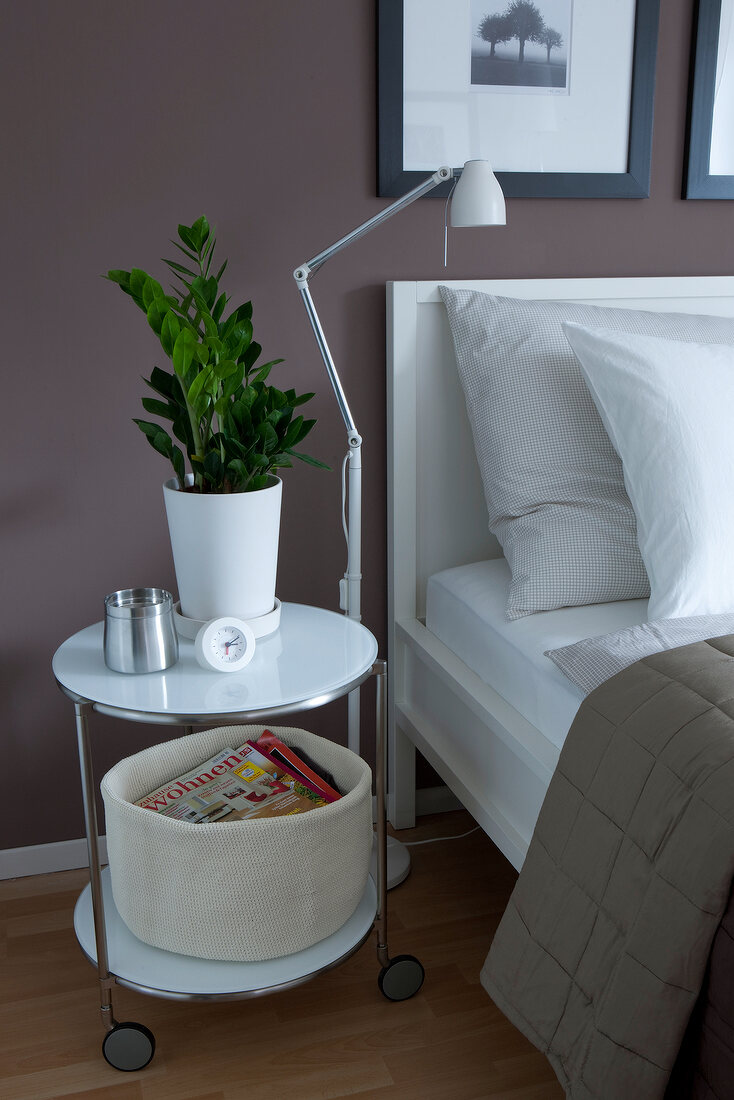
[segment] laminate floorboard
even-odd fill
[[[347,962],[292,990],[240,1002],[208,1003],[166,1001],[116,987],[113,994],[115,1018],[143,1023],[153,1031],[157,1045],[153,1062],[143,1071],[122,1074],[104,1062],[96,974],[80,951],[73,930],[73,906],[88,877],[86,871],[72,871],[0,882],[0,1097],[4,1100],[47,1100],[78,1097],[88,1100],[333,1100],[342,1097],[382,1100],[559,1100],[564,1095],[548,1062],[498,1011],[479,983],[479,972],[517,874],[480,829],[464,837],[411,847],[412,873],[388,898],[388,943],[391,956],[409,953],[419,958],[427,974],[422,990],[411,1000],[390,1003],[380,992],[374,934]],[[416,828],[396,835],[408,842],[465,833],[475,822],[462,811],[422,818]]]

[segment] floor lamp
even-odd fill
[[[359,620],[361,616],[361,519],[362,487],[361,437],[353,418],[310,291],[309,280],[329,259],[441,184],[453,179],[450,222],[452,226],[461,227],[505,224],[505,203],[501,188],[488,162],[483,160],[470,160],[460,169],[441,167],[420,184],[380,212],[294,270],[294,277],[303,301],[347,431],[348,452],[345,458],[346,477],[343,490],[343,511],[347,550],[347,569],[340,583],[340,607],[349,617]],[[395,886],[409,874],[410,860],[406,847],[392,838],[388,838],[388,888]],[[348,746],[359,755],[359,689],[355,689],[348,698]]]

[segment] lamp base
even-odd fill
[[[390,890],[405,880],[410,872],[411,866],[409,851],[404,844],[393,837],[387,836],[387,888]],[[374,837],[370,871],[373,881],[377,882],[377,836]]]

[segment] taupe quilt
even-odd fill
[[[734,635],[645,657],[600,686],[584,701],[568,736],[546,796],[521,874],[496,934],[481,974],[482,984],[501,1009],[550,1060],[568,1096],[578,1100],[650,1100],[662,1098],[703,979],[712,941],[727,904],[734,871]]]

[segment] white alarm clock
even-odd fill
[[[195,654],[198,664],[205,669],[220,672],[236,672],[248,665],[254,655],[256,642],[254,634],[248,623],[243,620],[229,616],[222,616],[209,621],[200,628],[195,639]]]

